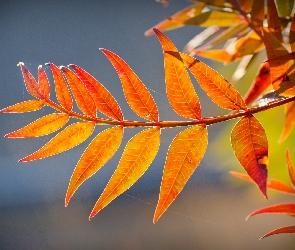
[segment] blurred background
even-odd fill
[[[5,139],[4,135],[23,126],[52,111],[48,107],[33,113],[19,114],[0,114],[0,249],[190,249],[294,249],[295,239],[293,235],[281,235],[258,241],[260,236],[278,227],[294,224],[294,219],[283,215],[262,215],[245,221],[246,215],[259,208],[281,202],[294,202],[294,198],[269,192],[269,201],[265,200],[254,185],[242,182],[229,176],[228,170],[243,171],[235,158],[229,143],[230,131],[236,121],[213,125],[209,129],[209,145],[205,157],[181,193],[155,226],[152,222],[153,214],[156,206],[166,152],[173,138],[181,129],[162,130],[161,148],[155,160],[143,177],[129,190],[114,201],[89,222],[88,217],[95,203],[116,167],[127,141],[140,130],[128,128],[124,136],[124,140],[118,152],[100,171],[82,185],[72,199],[68,207],[64,208],[64,198],[72,171],[88,143],[103,128],[97,127],[93,136],[81,145],[60,155],[29,163],[18,163],[19,159],[35,151],[45,144],[53,135],[32,139]],[[0,0],[0,82],[1,86],[0,109],[31,98],[24,86],[20,69],[16,66],[19,61],[23,62],[36,77],[38,65],[52,62],[57,65],[77,64],[93,75],[113,94],[120,104],[126,119],[139,119],[126,104],[116,72],[98,48],[106,48],[118,54],[128,63],[150,90],[158,104],[161,120],[181,120],[170,108],[165,93],[162,51],[156,36],[144,37],[144,31],[183,8],[192,4],[183,0],[172,0],[167,8],[153,0],[91,1],[33,1],[16,1]],[[287,184],[284,151],[287,144],[294,153],[294,144],[291,138],[282,145],[275,144],[282,128],[283,114],[281,107],[271,113],[267,112],[258,116],[265,127],[270,141],[274,146],[271,150],[271,162],[270,176],[274,178],[284,177]],[[166,33],[180,50],[202,29],[191,26]],[[200,97],[204,116],[227,114],[211,102],[194,82]],[[237,88],[244,94],[256,72],[259,62],[252,66],[252,75],[243,78]],[[228,67],[203,60],[221,72],[230,80],[235,64]]]

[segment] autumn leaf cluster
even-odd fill
[[[127,63],[116,54],[106,49],[100,49],[115,68],[122,84],[122,89],[127,103],[140,120],[134,121],[125,119],[119,104],[108,90],[95,78],[79,66],[72,64],[68,66],[57,66],[52,63],[46,64],[52,73],[57,103],[50,98],[50,86],[46,71],[42,66],[38,66],[38,79],[35,79],[23,63],[19,63],[27,91],[35,98],[2,109],[1,112],[8,113],[30,112],[38,110],[45,106],[51,107],[55,112],[38,119],[24,127],[7,134],[6,138],[22,138],[42,136],[59,131],[54,137],[38,150],[20,160],[20,162],[27,162],[44,158],[66,151],[80,144],[92,135],[96,126],[105,125],[110,126],[96,135],[83,153],[74,170],[66,193],[65,202],[66,207],[80,185],[102,168],[114,155],[120,146],[123,139],[125,130],[139,127],[144,128],[128,141],[116,169],[104,190],[94,206],[89,218],[93,217],[117,197],[131,187],[145,172],[152,163],[159,150],[162,130],[177,127],[186,127],[173,140],[168,150],[164,167],[158,202],[154,216],[154,224],[160,218],[182,190],[190,177],[199,165],[206,151],[208,142],[208,125],[236,118],[238,120],[232,130],[230,139],[233,151],[247,175],[235,174],[239,177],[248,178],[256,184],[264,196],[267,197],[267,188],[272,188],[268,181],[269,147],[266,132],[254,114],[285,104],[286,110],[285,126],[279,141],[285,140],[292,130],[295,119],[294,115],[295,87],[294,83],[295,21],[291,16],[293,10],[279,4],[275,5],[274,0],[269,0],[265,9],[264,1],[249,1],[203,0],[196,3],[179,12],[147,31],[146,35],[155,34],[159,40],[163,51],[166,94],[171,107],[184,121],[161,121],[156,103],[148,89]],[[261,65],[255,80],[244,97],[219,73],[193,56],[199,56],[221,61],[225,63],[240,60],[245,69],[251,63],[252,57],[266,48],[267,58]],[[179,51],[163,31],[178,28],[185,25],[195,25],[207,28],[185,47],[185,53]],[[215,104],[229,111],[228,115],[213,117],[203,117],[200,101],[190,77],[189,71],[204,91]],[[287,158],[291,180],[294,184],[294,173],[289,154]],[[284,211],[288,214],[294,215],[294,204],[288,204]],[[278,230],[276,233],[294,233],[294,226]],[[249,105],[260,98],[264,103],[253,107]],[[225,43],[223,50],[214,48],[228,40],[232,42]],[[71,118],[79,121],[67,125]],[[78,111],[73,110],[74,104],[78,106]],[[247,60],[245,65],[244,58],[251,55]],[[265,93],[270,87],[272,92]],[[272,211],[281,211],[279,207]],[[261,212],[270,212],[269,208]]]

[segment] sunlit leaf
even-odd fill
[[[295,204],[277,204],[279,205],[274,205],[270,206],[257,210],[253,212],[249,215],[248,214],[247,219],[254,216],[255,215],[269,213],[280,213],[284,214],[293,215],[295,216]]]
[[[206,126],[193,126],[179,133],[174,139],[169,147],[164,169],[160,191],[159,199],[156,210],[154,216],[154,223],[156,223],[161,216],[167,209],[181,191],[190,177],[198,166],[205,153],[207,147],[208,139],[208,135]]]
[[[30,72],[25,66],[23,62],[19,62],[18,66],[20,66],[24,80],[27,91],[33,96],[39,99],[43,99],[43,97],[40,92],[38,83],[37,82],[33,76]]]
[[[273,36],[281,43],[283,42],[281,27],[280,21],[279,19],[277,9],[274,0],[268,0],[267,3],[268,13],[267,17],[268,25],[268,30],[271,34]]]
[[[159,148],[160,142],[160,128],[156,127],[157,128],[150,128],[142,131],[133,137],[127,144],[125,148],[122,156],[119,163],[118,167],[109,181],[104,191],[95,205],[90,215],[90,219],[95,216],[98,212],[106,206],[114,199],[128,189],[143,175],[150,165],[154,159],[157,154]]]
[[[247,105],[251,103],[257,99],[270,85],[271,84],[270,67],[268,62],[263,62],[260,66],[260,68],[256,77],[244,99]]]
[[[42,65],[39,65],[38,70],[38,77],[39,91],[45,100],[50,98],[50,88],[49,81],[47,77],[46,73]]]
[[[292,130],[294,126],[295,122],[295,101],[287,103],[284,107],[285,113],[285,118],[284,127],[281,135],[278,141],[280,143],[281,143],[288,137]]]
[[[222,49],[210,50],[202,50],[194,49],[196,50],[192,50],[191,53],[202,57],[216,61],[222,62],[226,64],[227,64],[233,60],[232,55],[227,52],[227,51]]]
[[[294,73],[295,69],[294,60],[286,60],[281,56],[288,55],[288,52],[280,42],[265,29],[263,29],[264,42],[266,47],[271,71],[271,79],[274,90],[280,95],[285,96],[293,96],[295,93],[295,75]]]
[[[78,188],[83,182],[89,178],[94,174],[111,159],[119,147],[123,138],[123,127],[119,126],[107,129],[98,134],[88,146],[78,162],[70,180],[65,200],[65,205],[67,206],[70,199]]]
[[[55,89],[56,96],[58,101],[66,110],[71,111],[73,107],[73,103],[71,95],[63,75],[57,66],[52,63],[47,63],[52,71]]]
[[[289,175],[290,177],[291,183],[295,191],[295,170],[292,162],[290,157],[289,150],[286,150],[286,160],[288,168]]]
[[[187,71],[183,63],[180,55],[177,49],[171,41],[161,32],[155,29],[154,30],[162,46],[164,53],[165,80],[166,84],[166,91],[169,103],[175,112],[181,116],[188,118],[195,119],[199,119],[201,116],[201,109],[199,99],[196,93]],[[173,54],[170,53],[173,52]]]
[[[43,100],[27,100],[29,101],[24,101],[0,110],[0,112],[5,113],[16,113],[31,112],[36,111],[42,108],[45,104]]]
[[[94,117],[96,116],[96,107],[92,98],[86,87],[85,87],[80,78],[70,70],[67,68],[63,66],[60,67],[60,68],[64,74],[71,89],[73,95],[80,110],[87,115]]]
[[[247,34],[247,35],[240,38],[236,41],[235,45],[234,52],[232,55],[232,60],[236,60],[241,58],[247,55],[256,53],[263,49],[264,47],[263,41],[261,39],[254,31],[252,31]]]
[[[87,139],[91,135],[93,131],[95,126],[95,122],[78,122],[70,125],[60,132],[48,142],[41,148],[32,154],[26,157],[21,159],[20,162],[26,162],[43,158],[47,157],[63,152],[72,148],[78,145]]]
[[[125,61],[111,51],[104,49],[100,49],[107,57],[110,61],[116,70],[118,74],[121,81],[125,97],[130,107],[136,114],[142,118],[153,121],[157,122],[159,118],[157,106],[152,96],[148,90],[139,78],[133,71]]]
[[[275,234],[294,234],[295,232],[295,225],[293,226],[287,226],[276,229],[268,233],[261,237],[261,239],[264,238],[268,237]]]
[[[205,64],[195,58],[182,53],[180,53],[182,59],[186,67],[188,67],[191,72],[195,77],[199,83],[202,88],[212,100],[214,102],[221,107],[232,110],[246,110],[247,108],[244,102],[242,97],[234,87],[224,78],[217,72]]]
[[[266,192],[267,182],[268,156],[268,143],[266,135],[264,129],[257,119],[252,115],[248,115],[240,120],[234,127],[231,133],[231,144],[237,158],[248,174],[254,181],[258,186],[261,191],[266,198],[267,196]]]
[[[162,31],[166,31],[178,28],[184,26],[184,22],[200,14],[206,5],[207,4],[202,3],[198,3],[191,6],[187,7],[180,11],[169,17],[165,20],[161,22],[154,26],[154,28],[156,28]],[[154,34],[153,29],[153,28],[149,29],[150,30],[145,31],[145,35],[148,36]]]
[[[43,136],[51,133],[56,131],[61,128],[68,122],[69,118],[70,117],[66,114],[58,113],[54,113],[42,117],[24,127],[20,129],[5,135],[5,137],[10,138],[19,138],[34,137]]]
[[[295,189],[292,188],[288,186],[284,183],[278,180],[268,180],[267,187],[268,189],[272,189],[276,191],[285,193],[295,195]],[[249,175],[236,172],[232,171],[230,171],[230,174],[235,177],[245,180],[250,182],[255,183],[251,177]]]
[[[111,118],[122,121],[123,119],[123,115],[121,110],[120,107],[115,99],[104,86],[91,75],[87,72],[78,66],[71,63],[71,67],[79,77],[82,81],[88,90],[93,99],[97,109],[102,113]]]
[[[198,48],[200,50],[209,49],[233,37],[234,36],[239,35],[237,34],[248,29],[248,25],[245,23],[237,23],[239,24],[235,24],[227,28],[222,32],[218,35],[209,41],[205,43],[205,44]],[[208,29],[210,28],[209,26]],[[192,47],[191,49],[193,49]]]
[[[212,11],[203,12],[197,16],[190,19],[184,22],[185,25],[195,25],[203,27],[207,27],[209,26],[218,24],[218,26],[223,27],[228,27],[234,24],[244,22],[244,18],[240,15],[234,12],[230,12],[218,10],[210,10]]]

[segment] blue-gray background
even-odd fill
[[[125,144],[138,130],[127,130],[122,145],[114,158],[98,173],[81,186],[72,199],[68,208],[64,208],[64,197],[69,179],[77,161],[90,140],[66,153],[39,161],[27,163],[18,163],[19,159],[40,148],[51,136],[33,139],[3,139],[5,134],[21,127],[51,111],[46,108],[38,112],[26,114],[0,114],[0,249],[109,249],[113,248],[128,249],[177,249],[181,248],[210,249],[275,249],[279,248],[290,249],[295,245],[294,236],[280,236],[261,241],[257,238],[272,229],[291,223],[289,217],[257,217],[246,223],[244,219],[251,211],[270,204],[263,200],[257,190],[248,191],[224,182],[214,155],[207,154],[183,191],[155,226],[152,222],[153,213],[156,205],[166,151],[172,139],[180,129],[162,131],[161,148],[157,157],[145,175],[129,190],[97,215],[92,221],[88,223],[88,215],[115,168]],[[174,120],[179,118],[171,109],[166,99],[163,72],[163,63],[161,47],[155,36],[147,37],[143,35],[144,31],[175,12],[189,5],[187,1],[173,0],[167,9],[153,0],[91,1],[10,1],[0,0],[0,82],[1,86],[0,109],[31,98],[24,86],[20,69],[16,66],[19,61],[23,62],[36,77],[37,66],[51,61],[57,65],[77,64],[95,76],[116,98],[120,104],[126,119],[138,119],[130,110],[124,99],[119,81],[114,70],[99,48],[106,48],[120,55],[133,69],[151,91],[159,107],[161,120]],[[193,27],[186,27],[167,34],[180,50],[200,29]],[[208,99],[200,94],[204,116],[221,114],[209,106],[213,107]],[[213,126],[209,130],[211,140],[221,127]],[[275,196],[271,202],[279,202]],[[103,129],[97,128],[96,133]]]

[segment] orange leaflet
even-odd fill
[[[92,98],[90,94],[87,89],[77,75],[76,75],[71,71],[67,68],[63,66],[60,67],[60,68],[64,74],[70,87],[72,91],[72,93],[80,110],[87,115],[94,117],[96,116],[96,107]]]
[[[278,141],[280,143],[284,141],[288,137],[292,130],[294,126],[295,122],[295,101],[287,103],[284,107],[285,113],[285,121],[283,130],[281,135]]]
[[[184,22],[191,18],[196,16],[200,14],[206,5],[205,3],[197,3],[182,10],[169,17],[165,20],[154,26],[154,28],[158,28],[157,29],[162,31],[166,31],[178,28],[184,26]],[[145,35],[148,36],[154,34],[153,30],[152,28],[146,31],[145,30]]]
[[[228,27],[234,24],[240,23],[245,21],[243,17],[240,15],[234,12],[225,11],[217,10],[213,10],[209,11],[203,12],[197,16],[190,19],[184,22],[185,25],[197,25],[203,27],[207,27],[209,26],[218,24],[219,27]]]
[[[1,110],[0,111],[0,112],[7,113],[19,113],[36,111],[42,108],[44,105],[45,104],[43,100],[28,100],[8,107]]]
[[[289,152],[288,148],[286,151],[286,160],[288,168],[288,170],[291,182],[294,189],[295,191],[295,170],[292,163]]]
[[[201,115],[201,110],[200,103],[199,99],[184,65],[176,47],[174,45],[163,33],[156,29],[154,31],[158,38],[162,46],[164,53],[165,80],[166,84],[166,91],[169,103],[175,112],[181,116],[192,119],[200,119]]]
[[[264,41],[266,48],[270,66],[271,78],[273,88],[277,93],[278,95],[287,96],[293,96],[295,93],[295,89],[294,60],[285,60],[283,56],[288,54],[288,52],[282,44],[270,33],[264,27],[263,31]]]
[[[39,99],[43,99],[43,97],[41,93],[40,92],[39,86],[32,74],[29,71],[25,66],[23,62],[19,62],[18,66],[20,66],[24,80],[27,91],[33,96]]]
[[[115,99],[104,86],[91,75],[87,72],[78,66],[73,64],[69,65],[75,72],[82,81],[88,90],[93,99],[97,109],[102,113],[111,118],[122,121],[123,119],[123,115],[121,110],[120,107]]]
[[[95,126],[95,122],[78,122],[68,126],[54,137],[41,148],[32,154],[18,161],[21,162],[26,162],[43,158],[47,157],[63,152],[72,148],[78,145],[87,139],[91,135],[93,131]]]
[[[160,128],[157,127],[144,130],[139,133],[132,138],[127,144],[125,148],[122,156],[119,163],[118,167],[109,181],[104,191],[95,205],[90,215],[89,219],[93,218],[98,212],[106,206],[114,199],[128,189],[143,175],[150,165],[154,159],[157,154],[159,148],[160,142]]]
[[[78,162],[70,180],[65,200],[65,206],[67,206],[71,198],[80,185],[94,174],[108,161],[109,161],[118,149],[121,143],[123,136],[123,127],[118,126],[116,127],[110,128],[103,131],[96,136],[86,149]]]
[[[226,109],[235,110],[246,110],[247,108],[242,97],[234,87],[224,78],[217,72],[205,64],[198,60],[192,57],[182,53],[179,53],[182,59],[184,64],[191,72],[197,80],[202,88],[212,100],[214,102],[221,107]]]
[[[244,99],[245,99],[245,102],[247,105],[251,103],[257,99],[270,85],[271,84],[270,67],[268,62],[263,62],[260,66],[259,72]]]
[[[208,135],[206,126],[201,126],[193,126],[179,133],[174,139],[169,147],[164,169],[160,191],[159,199],[156,210],[154,216],[153,222],[156,223],[161,216],[167,209],[181,191],[190,177],[198,166],[205,153],[207,147],[208,141]]]
[[[192,50],[191,53],[192,55],[196,55],[213,60],[217,61],[222,62],[225,64],[227,64],[232,61],[233,61],[232,55],[230,54],[225,50],[220,49],[214,50],[202,50],[194,49],[196,50]]]
[[[45,99],[49,99],[50,97],[50,85],[45,71],[43,67],[42,69],[42,65],[39,65],[38,70],[38,76],[39,90],[42,95],[44,98]]]
[[[52,63],[48,63],[45,65],[49,65],[50,68],[52,72],[53,76],[54,83],[55,87],[55,91],[58,102],[63,106],[66,110],[71,111],[73,107],[73,103],[71,95],[65,80],[59,68]]]
[[[284,183],[278,180],[269,180],[267,184],[267,188],[270,189],[272,189],[281,192],[290,194],[295,195],[295,189],[292,188],[288,186]],[[232,171],[230,171],[230,174],[235,177],[251,182],[255,183],[251,178],[249,175],[236,172]]]
[[[295,232],[295,226],[284,226],[286,227],[282,227],[272,231],[268,233],[261,237],[261,239],[276,234],[283,234],[281,233],[288,234],[294,234]]]
[[[54,132],[61,128],[68,122],[69,118],[70,117],[66,114],[58,113],[54,113],[42,117],[24,127],[20,129],[5,135],[5,137],[10,138],[17,138],[36,137],[46,135]]]
[[[158,109],[156,104],[152,96],[148,90],[139,78],[133,71],[125,61],[118,56],[112,52],[105,49],[100,49],[107,57],[110,61],[117,72],[121,81],[125,97],[130,107],[136,114],[142,118],[152,121],[157,122],[159,119]]]
[[[277,204],[279,205],[274,205],[270,206],[257,210],[253,212],[249,215],[247,216],[246,220],[253,216],[258,214],[273,213],[279,213],[291,215],[295,215],[295,204]]]
[[[266,198],[267,196],[266,192],[267,182],[268,156],[268,143],[266,135],[264,129],[257,119],[252,115],[248,115],[240,120],[234,127],[231,133],[231,144],[237,158],[248,174],[258,186],[261,191]]]

